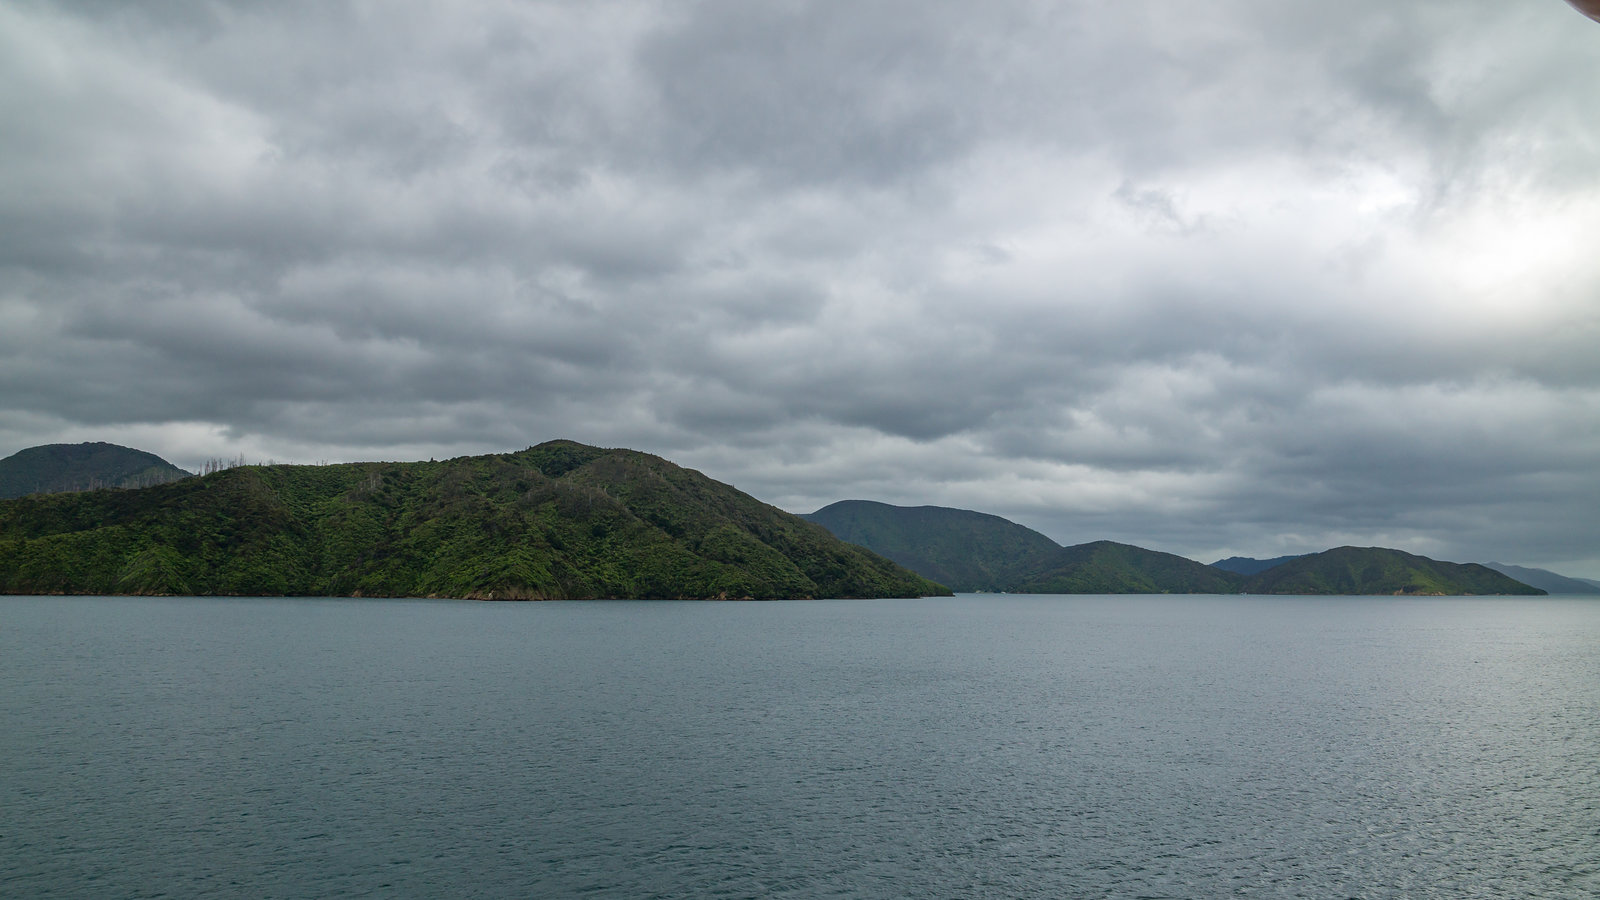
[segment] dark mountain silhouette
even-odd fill
[[[1491,562],[1485,564],[1487,567],[1527,585],[1538,588],[1552,594],[1578,594],[1583,595],[1600,594],[1600,586],[1577,578],[1569,578],[1544,569]]]
[[[36,493],[72,492],[107,488],[136,488],[152,486],[188,477],[192,474],[176,467],[154,454],[103,442],[75,444],[52,444],[28,448],[0,461],[0,500]]]
[[[1301,555],[1290,555],[1267,559],[1259,559],[1244,557],[1232,557],[1211,563],[1213,567],[1238,574],[1249,576],[1257,574],[1297,558]]]

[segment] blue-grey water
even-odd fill
[[[1570,599],[964,596],[942,600],[773,603],[540,603],[271,599],[0,598],[0,897],[1312,897],[1600,897],[1600,602]]]

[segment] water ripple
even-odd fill
[[[566,896],[685,897],[1571,897],[1600,897],[1600,604],[1569,600],[964,597],[946,600],[753,604],[477,604],[382,601],[0,598],[0,895],[40,897]]]

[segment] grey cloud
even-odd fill
[[[666,118],[665,147],[689,170],[710,166],[756,170],[792,183],[895,182],[959,156],[982,136],[970,94],[982,85],[982,54],[971,47],[991,35],[997,16],[969,16],[963,6],[944,3],[914,4],[876,0],[847,8],[825,4],[756,4],[724,2],[694,4],[684,19],[646,43],[640,56]]]
[[[1600,577],[1595,525],[1600,273],[1571,236],[1600,222],[1593,29],[1562,7],[1426,0],[1310,6],[1219,0],[1202,16],[1174,16],[1162,3],[685,3],[240,3],[0,3],[0,142],[0,438],[18,445],[120,434],[192,459],[249,451],[302,461],[499,451],[558,436],[656,451],[798,511],[848,496],[975,507],[1017,518],[1065,541],[1108,537],[1180,552],[1272,555],[1355,541],[1545,565],[1575,560]]]

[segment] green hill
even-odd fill
[[[1299,555],[1288,555],[1267,559],[1260,559],[1245,557],[1230,557],[1209,564],[1213,567],[1241,575],[1252,576],[1299,557]]]
[[[1047,536],[997,516],[965,510],[929,506],[901,507],[871,501],[845,500],[802,517],[823,526],[843,540],[863,546],[923,576],[962,592],[1013,590],[1029,573],[1041,568],[1061,548]]]
[[[1175,555],[1106,540],[1062,548],[1043,535],[1000,517],[964,510],[935,507],[906,508],[865,501],[841,501],[807,516],[842,537],[898,562],[917,573],[963,591],[1000,591],[1016,593],[1095,593],[1416,594],[1464,595],[1544,593],[1481,565],[1440,562],[1394,550],[1347,547],[1312,555],[1264,560],[1233,558],[1210,566]],[[1228,571],[1229,565],[1256,572]]]
[[[1478,564],[1460,564],[1437,561],[1392,549],[1343,547],[1292,560],[1248,579],[1244,590],[1258,594],[1421,595],[1540,595],[1545,593]]]
[[[1191,593],[1238,591],[1242,578],[1174,555],[1107,541],[1064,548],[1044,535],[1000,517],[972,511],[939,507],[898,507],[876,502],[854,500],[835,503],[807,516],[846,541],[854,542],[956,590],[1031,593]]]
[[[702,475],[647,454],[554,441],[517,453],[422,463],[365,463],[322,466],[245,466],[141,490],[49,495],[0,501],[0,593],[425,596],[508,599],[893,597],[949,593],[941,587],[813,525]]]
[[[141,488],[173,481],[192,475],[153,454],[104,442],[76,444],[54,444],[28,448],[0,461],[0,499],[14,498],[36,493],[74,492],[104,488]]]
[[[1243,579],[1239,576],[1175,555],[1108,541],[1100,541],[1060,549],[1045,568],[1030,574],[1012,590],[1023,593],[1230,593],[1239,591]]]

